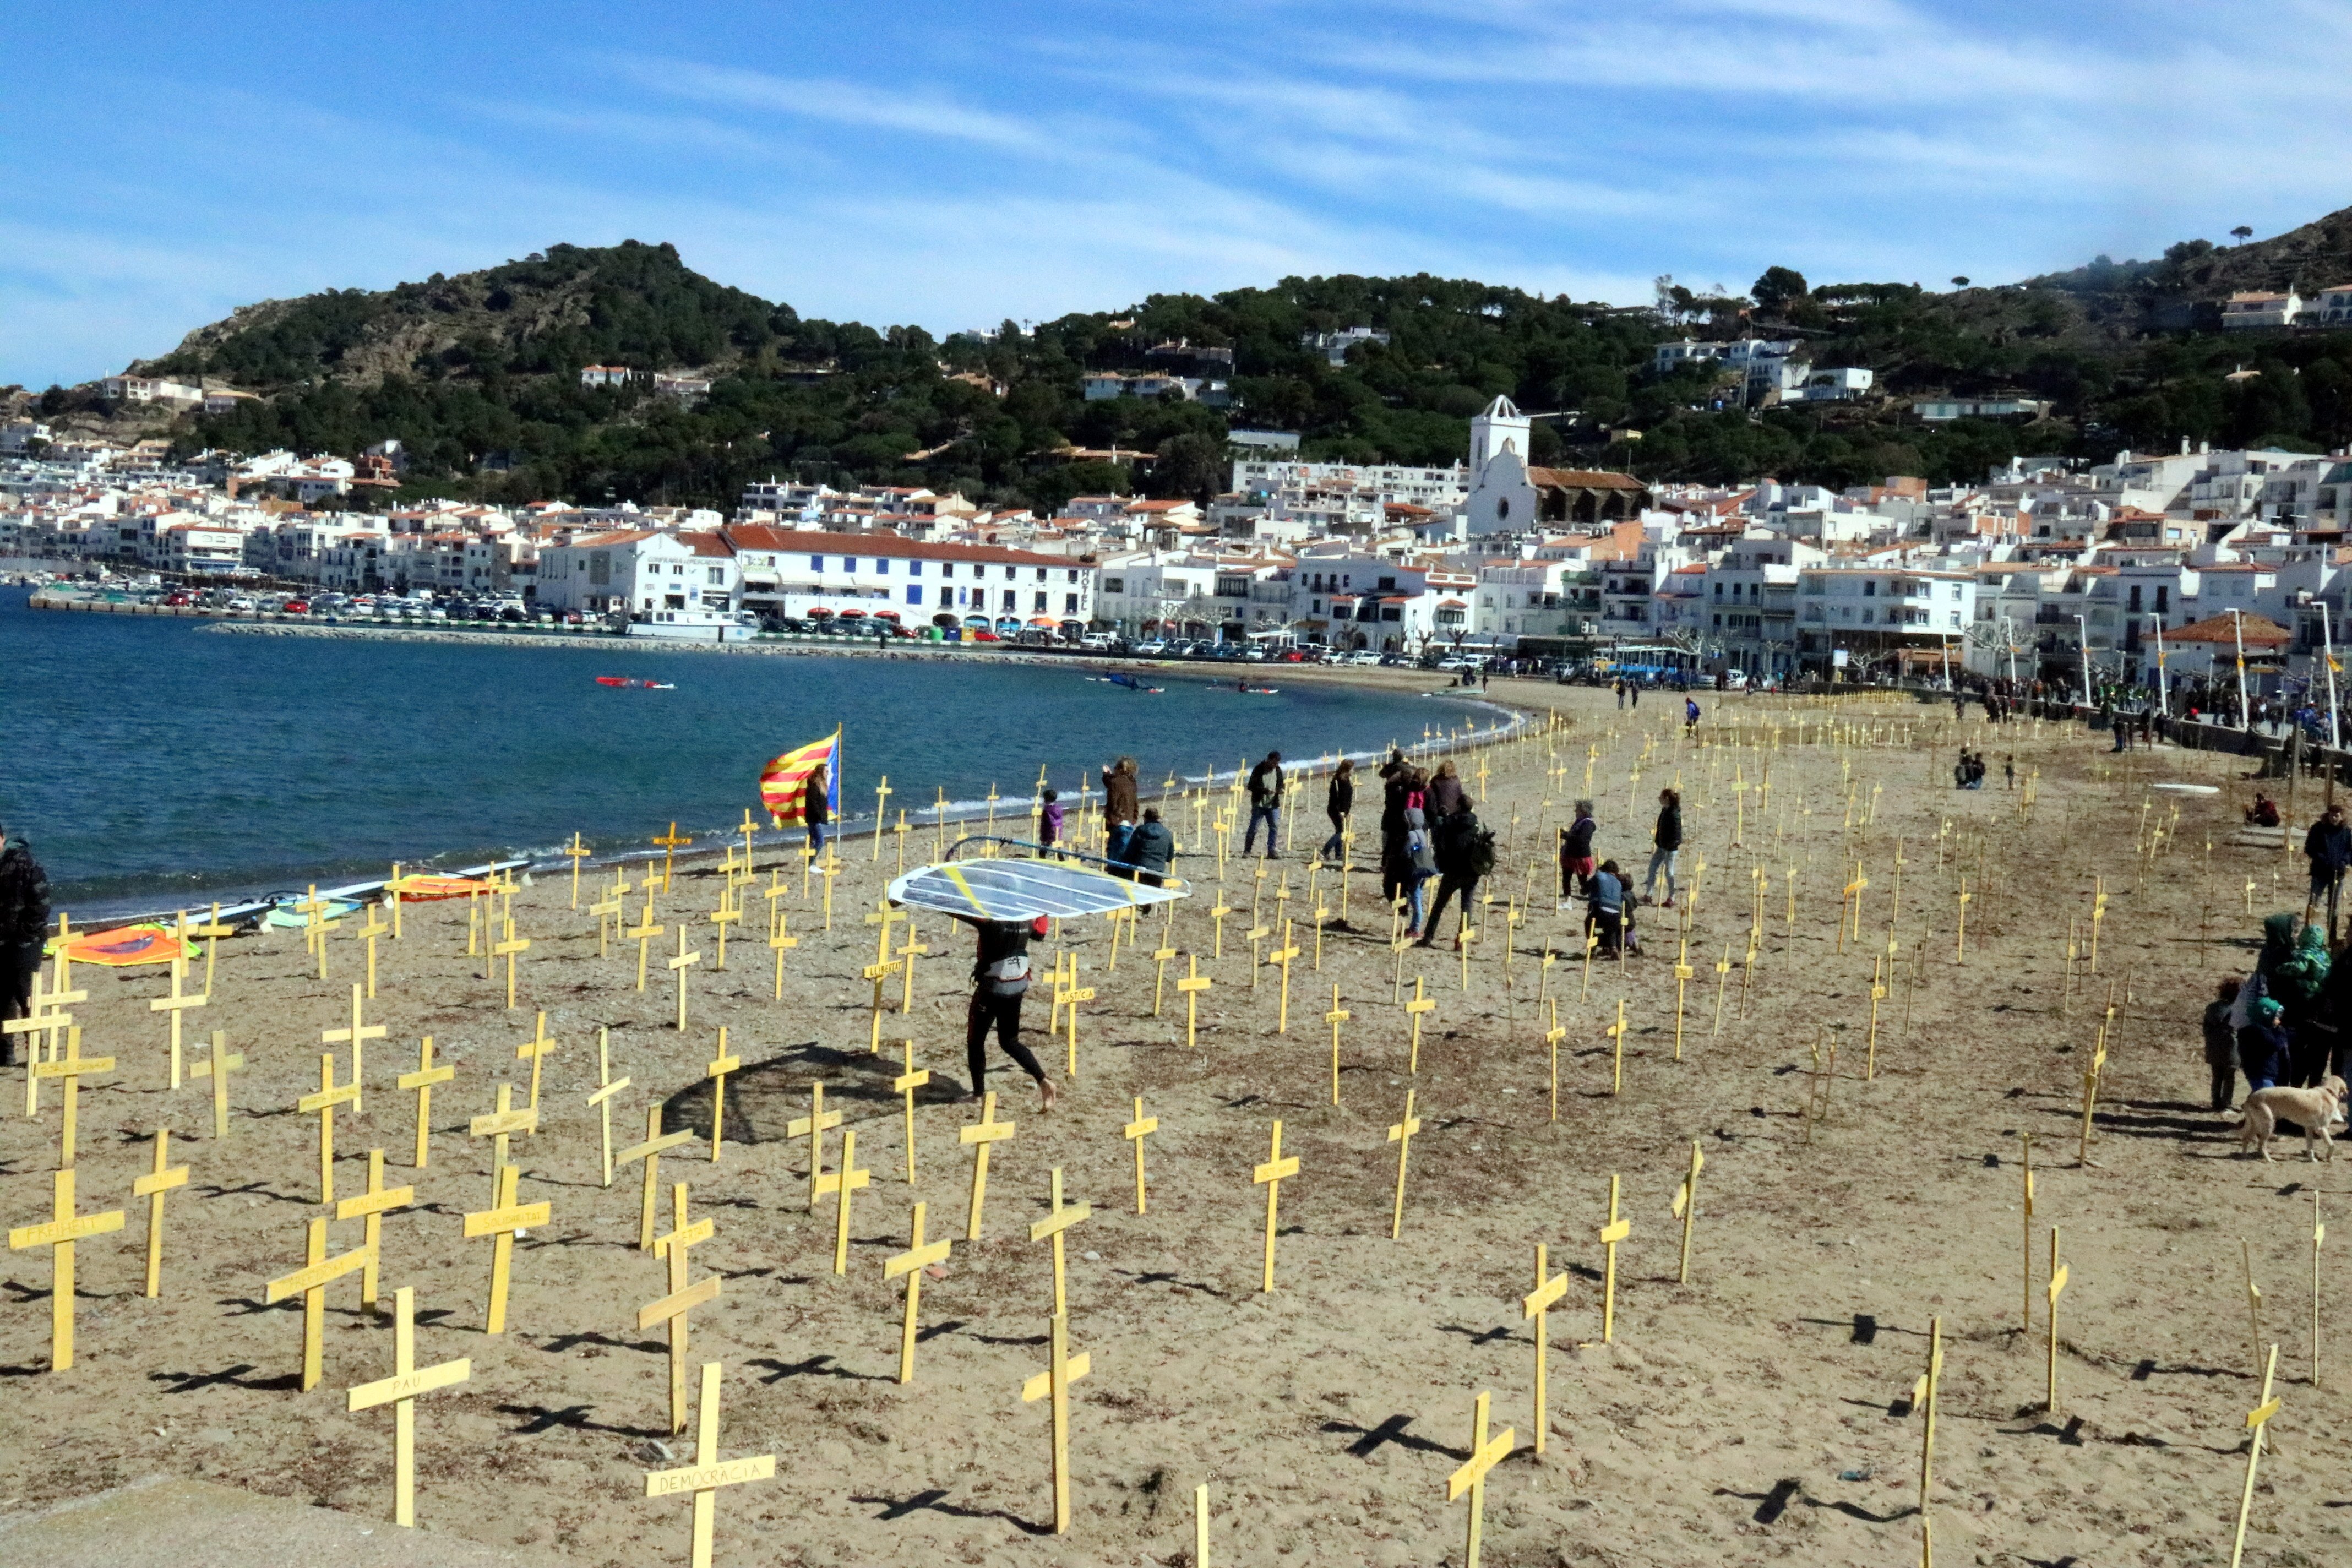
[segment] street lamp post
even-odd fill
[[[2252,731],[2252,722],[2247,697],[2242,641],[2242,609],[2233,606],[2228,610],[2232,617],[2237,697],[2239,704],[2239,716],[2242,729]]]
[[[2335,668],[2332,654],[2332,634],[2331,620],[2327,605],[2323,599],[2320,604],[2323,626],[2323,668],[2326,675],[2328,701],[2329,744],[2331,750],[2340,747],[2340,736],[2336,684],[2334,680]]]
[[[2150,611],[2150,617],[2154,626],[2158,667],[2158,678],[2157,682],[2160,713],[2168,718],[2168,682],[2166,671],[2166,656],[2163,645],[2163,620],[2161,615]]]
[[[2087,642],[2087,624],[2085,616],[2078,614],[2074,617],[2078,623],[2078,646],[2082,668],[2082,679],[2084,706],[2088,708],[2095,706],[2092,692],[2090,652]]]

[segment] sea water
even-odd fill
[[[1150,696],[1096,680],[1080,662],[1013,663],[985,653],[948,659],[772,656],[652,648],[601,637],[585,646],[229,634],[192,619],[32,611],[24,589],[0,590],[0,821],[28,837],[53,880],[56,905],[89,918],[382,875],[389,863],[445,868],[509,856],[548,857],[575,831],[601,856],[641,852],[670,826],[707,845],[760,809],[756,781],[765,761],[843,727],[842,813],[853,827],[871,824],[879,778],[889,776],[888,816],[928,825],[943,792],[950,816],[983,816],[993,787],[1000,828],[1024,837],[1040,767],[1071,806],[1117,754],[1134,754],[1148,794],[1170,776],[1229,771],[1278,748],[1293,764],[1348,752],[1361,755],[1467,720],[1462,704],[1321,680],[1292,682],[1279,665],[1199,665],[1137,672],[1165,689]],[[671,690],[600,687],[600,674],[675,682]],[[1320,788],[1299,819],[1320,837]],[[1240,672],[1274,696],[1237,694]]]

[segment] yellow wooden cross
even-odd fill
[[[175,1167],[168,1166],[170,1138],[169,1128],[159,1126],[154,1133],[152,1164],[150,1173],[134,1180],[133,1195],[149,1197],[146,1254],[145,1295],[151,1299],[161,1297],[162,1247],[164,1226],[164,1200],[167,1191],[186,1184],[190,1168],[184,1164]]]
[[[1403,1005],[1403,1009],[1409,1016],[1411,1030],[1409,1062],[1409,1074],[1417,1074],[1418,1052],[1421,1042],[1423,1016],[1433,1011],[1436,1005],[1435,999],[1425,996],[1423,978],[1416,975],[1414,998]]]
[[[1447,1485],[1447,1502],[1457,1500],[1466,1493],[1470,1499],[1464,1568],[1479,1568],[1485,1481],[1487,1473],[1512,1452],[1516,1436],[1514,1429],[1507,1427],[1490,1438],[1488,1432],[1490,1394],[1482,1391],[1475,1398],[1470,1458],[1450,1475]]]
[[[75,1279],[75,1243],[79,1239],[119,1231],[125,1222],[122,1210],[79,1215],[75,1212],[75,1173],[68,1168],[53,1173],[53,1218],[47,1223],[13,1228],[8,1238],[12,1251],[47,1246],[51,1250],[51,1372],[65,1371],[73,1365],[76,1292]]]
[[[624,1149],[614,1157],[617,1165],[643,1161],[643,1174],[639,1248],[651,1253],[656,1246],[656,1220],[657,1209],[658,1159],[661,1153],[693,1140],[692,1131],[684,1129],[666,1134],[661,1131],[662,1106],[657,1102],[647,1107],[646,1140]]]
[[[1685,994],[1688,983],[1695,975],[1696,970],[1687,961],[1687,936],[1682,940],[1674,971],[1676,984],[1675,1027],[1674,1049],[1674,1059],[1679,1062],[1682,1058]]]
[[[608,890],[606,896],[591,904],[588,911],[598,920],[598,955],[601,960],[609,955],[609,941],[614,926],[625,921],[624,901],[618,890]]]
[[[506,961],[506,1009],[512,1010],[516,1007],[517,963],[519,956],[531,946],[531,940],[516,936],[514,920],[510,915],[503,921],[503,937],[491,944],[488,951],[492,960],[502,958]],[[681,938],[684,930],[681,924]]]
[[[1968,889],[1967,878],[1962,876],[1958,898],[1958,918],[1956,931],[1956,963],[1965,963],[1965,924],[1967,907],[1972,897]],[[2097,931],[2096,921],[2100,915],[2095,913],[2093,950],[2095,955]],[[2095,973],[2095,958],[2092,966]]]
[[[1186,1041],[1188,1049],[1196,1048],[1197,1006],[1200,994],[1209,989],[1213,984],[1211,978],[1198,974],[1197,954],[1188,954],[1189,973],[1177,982],[1177,989],[1186,996],[1187,1027]]]
[[[415,1130],[413,1167],[423,1170],[429,1163],[430,1112],[432,1088],[436,1084],[450,1081],[455,1076],[455,1065],[434,1066],[434,1038],[428,1035],[421,1039],[418,1068],[397,1079],[397,1088],[416,1092]],[[225,1114],[225,1090],[216,1088],[216,1114]]]
[[[646,985],[649,943],[666,932],[667,927],[655,920],[651,886],[650,881],[646,885],[646,905],[639,924],[627,929],[622,933],[625,938],[637,941],[639,948],[635,990],[642,993]],[[681,926],[681,946],[683,942],[683,930]]]
[[[884,1279],[905,1277],[907,1280],[898,1380],[902,1385],[912,1382],[919,1316],[921,1277],[926,1268],[944,1263],[950,1254],[951,1240],[925,1243],[926,1204],[919,1202],[913,1205],[908,1248],[884,1260]]]
[[[966,1240],[981,1239],[991,1145],[1015,1137],[1016,1123],[995,1121],[995,1090],[984,1092],[981,1121],[959,1129],[959,1143],[975,1150],[968,1207]]]
[[[1021,1394],[1024,1404],[1049,1397],[1052,1420],[1052,1483],[1055,1534],[1066,1533],[1070,1526],[1068,1447],[1069,1385],[1087,1376],[1091,1369],[1090,1352],[1069,1355],[1066,1313],[1055,1313],[1049,1321],[1049,1369],[1026,1379]]]
[[[1255,919],[1246,935],[1251,947],[1251,989],[1255,990],[1257,984],[1257,972],[1259,965],[1260,943],[1273,932],[1270,927],[1255,923]]]
[[[714,1164],[719,1161],[722,1139],[726,1079],[728,1074],[740,1068],[742,1061],[729,1051],[727,1027],[723,1026],[718,1030],[717,1057],[706,1065],[706,1075],[713,1083],[712,1116],[710,1147],[710,1160]]]
[[[368,1184],[364,1194],[339,1201],[334,1217],[340,1221],[358,1217],[364,1218],[363,1250],[369,1255],[362,1271],[362,1306],[373,1308],[378,1300],[378,1268],[380,1259],[381,1215],[391,1209],[408,1206],[414,1200],[414,1186],[386,1188],[383,1184],[383,1150],[374,1149],[370,1152]]]
[[[1297,1156],[1284,1157],[1281,1152],[1282,1122],[1277,1119],[1272,1125],[1269,1159],[1253,1168],[1253,1184],[1266,1186],[1267,1197],[1261,1290],[1266,1294],[1274,1290],[1279,1187],[1282,1181],[1299,1173],[1300,1163]]]
[[[112,1057],[83,1058],[80,1052],[82,1030],[78,1025],[68,1030],[65,1055],[50,1061],[28,1063],[27,1072],[33,1079],[59,1079],[63,1080],[60,1169],[70,1169],[74,1167],[78,1138],[79,1088],[82,1075],[112,1073],[115,1064]]]
[[[339,1105],[358,1103],[358,1085],[354,1082],[337,1086],[334,1082],[334,1055],[331,1052],[320,1055],[320,1088],[318,1093],[301,1098],[298,1102],[298,1113],[320,1116],[319,1145],[320,1162],[320,1204],[334,1202],[332,1164],[333,1161],[333,1121],[335,1110]]]
[[[772,930],[767,943],[774,952],[774,999],[782,1000],[783,994],[784,955],[787,951],[798,945],[800,939],[788,933],[788,915],[780,905],[772,902]],[[773,900],[782,889],[771,889],[765,896]]]
[[[1621,996],[1617,1008],[1617,1022],[1603,1032],[1612,1038],[1614,1055],[1613,1058],[1612,1095],[1622,1092],[1623,1054],[1627,1026],[1624,1015],[1625,1002]]]
[[[507,1166],[510,1137],[518,1132],[534,1136],[537,1129],[537,1111],[532,1108],[514,1109],[511,1104],[512,1086],[503,1081],[497,1086],[496,1109],[492,1113],[473,1118],[469,1123],[469,1134],[477,1138],[488,1136],[493,1139],[492,1164],[495,1198],[499,1173]]]
[[[218,938],[235,934],[236,928],[222,923],[219,919],[219,902],[212,902],[210,918],[205,923],[188,927],[188,936],[204,938],[205,942],[205,981],[204,993],[208,998],[212,994]]]
[[[676,987],[676,1029],[682,1034],[687,1029],[687,971],[700,962],[703,955],[700,952],[688,952],[686,948],[688,925],[682,921],[677,929],[677,952],[667,963],[674,976]]]
[[[904,944],[891,951],[891,960],[899,965],[902,984],[901,1016],[911,1012],[916,958],[929,954],[931,949],[917,941],[917,928],[910,917],[906,923]]]
[[[1266,963],[1280,965],[1281,976],[1278,1012],[1277,1033],[1286,1033],[1288,992],[1291,963],[1301,952],[1294,939],[1294,922],[1286,919],[1283,923],[1283,946],[1267,952]]]
[[[355,1413],[388,1403],[394,1405],[395,1428],[394,1497],[394,1523],[402,1528],[414,1527],[415,1467],[415,1399],[421,1394],[467,1381],[470,1377],[470,1358],[461,1358],[419,1369],[415,1363],[414,1289],[404,1287],[395,1291],[394,1319],[394,1375],[347,1390],[347,1412]]]
[[[1331,1026],[1331,1096],[1334,1106],[1340,1104],[1340,1026],[1352,1018],[1351,1011],[1341,1007],[1339,984],[1334,983],[1332,988],[1332,1006],[1323,1016]]]
[[[2046,1291],[2048,1320],[2046,1410],[2053,1416],[2059,1413],[2057,1377],[2058,1302],[2069,1280],[2071,1268],[2060,1262],[2061,1233],[2059,1227],[2053,1226],[2050,1237],[2050,1275]]]
[[[585,847],[579,833],[575,831],[571,844],[559,851],[572,860],[571,908],[576,911],[579,908],[580,879],[582,862],[594,853]]]
[[[630,1086],[630,1077],[614,1079],[610,1075],[608,1028],[599,1027],[599,1088],[587,1096],[587,1104],[598,1111],[600,1120],[602,1168],[602,1184],[608,1188],[612,1184],[614,1170],[614,1152],[612,1141],[611,1103],[613,1097]]]
[[[1078,960],[1074,952],[1070,956],[1067,987],[1057,992],[1057,1000],[1067,1008],[1066,1069],[1068,1076],[1074,1079],[1077,1076],[1078,1004],[1096,998],[1097,991],[1095,987],[1081,987],[1078,984]]]
[[[64,1009],[72,1003],[87,999],[87,992],[66,990],[63,980],[46,989],[38,970],[32,975],[26,1016],[0,1022],[0,1035],[47,1036],[46,1056],[52,1060],[58,1056],[65,1031],[74,1026],[76,1016]],[[29,1119],[38,1113],[38,1078],[28,1073],[26,1090],[25,1115]],[[28,1064],[44,1060],[44,1044],[41,1040],[27,1038]],[[63,948],[59,948],[58,967],[62,970],[68,961]]]
[[[701,1365],[696,1462],[691,1466],[645,1473],[646,1496],[650,1499],[691,1493],[693,1501],[690,1560],[691,1568],[711,1568],[715,1527],[716,1491],[719,1487],[773,1479],[773,1454],[728,1460],[719,1459],[721,1363],[714,1362]]]
[[[545,1201],[526,1205],[518,1202],[517,1189],[520,1167],[505,1164],[499,1173],[497,1199],[492,1209],[469,1213],[464,1216],[464,1235],[467,1239],[492,1237],[494,1244],[488,1302],[484,1331],[493,1335],[504,1333],[513,1242],[518,1233],[550,1223],[551,1205]]]
[[[364,922],[356,935],[366,942],[366,994],[371,1000],[377,996],[377,939],[393,931],[392,924],[379,919],[380,903],[366,906]]]
[[[1083,1203],[1065,1206],[1063,1199],[1063,1174],[1060,1166],[1051,1169],[1050,1211],[1047,1216],[1032,1223],[1029,1235],[1033,1242],[1050,1238],[1053,1244],[1052,1254],[1055,1292],[1055,1311],[1058,1315],[1066,1311],[1065,1232],[1091,1216],[1090,1205]]]
[[[303,1297],[302,1363],[299,1385],[304,1392],[315,1387],[321,1378],[324,1310],[327,1286],[337,1279],[367,1267],[373,1256],[365,1245],[331,1258],[328,1254],[328,1219],[315,1216],[308,1221],[305,1266],[293,1273],[267,1281],[264,1301],[271,1305],[298,1294]]]
[[[320,1043],[330,1045],[348,1043],[351,1047],[352,1059],[349,1081],[352,1091],[352,1105],[354,1115],[362,1113],[362,1087],[363,1083],[363,1048],[366,1042],[386,1037],[386,1026],[363,1023],[362,988],[355,984],[352,988],[351,1021],[347,1027],[320,1031]]]
[[[790,1121],[787,1125],[787,1141],[804,1137],[810,1140],[808,1211],[814,1213],[823,1173],[824,1133],[842,1123],[843,1112],[825,1112],[824,1106],[824,1085],[820,1082],[811,1086],[812,1110],[809,1116]]]
[[[662,890],[665,896],[669,892],[676,849],[692,845],[692,838],[679,836],[677,830],[677,823],[673,821],[667,835],[651,839],[654,846],[665,848],[665,862],[662,878]]]
[[[331,923],[323,918],[329,904],[319,897],[315,884],[310,884],[305,900],[294,903],[290,907],[305,916],[305,947],[316,957],[317,978],[323,981],[327,978],[327,954],[324,936]]]
[[[1216,902],[1209,911],[1214,926],[1213,960],[1222,960],[1222,931],[1223,920],[1234,911],[1224,902],[1224,890],[1221,881],[1216,893]]]
[[[1617,1247],[1630,1235],[1630,1221],[1619,1216],[1620,1179],[1613,1173],[1610,1182],[1609,1219],[1597,1235],[1605,1250],[1602,1343],[1613,1342],[1613,1312],[1617,1266],[1616,1259]]]
[[[1421,1130],[1421,1121],[1414,1114],[1415,1091],[1409,1089],[1404,1115],[1399,1123],[1391,1125],[1387,1130],[1388,1141],[1398,1145],[1398,1162],[1391,1224],[1391,1239],[1400,1239],[1411,1136]]]
[[[1532,1321],[1535,1354],[1533,1412],[1534,1449],[1538,1456],[1546,1451],[1548,1426],[1547,1415],[1548,1380],[1548,1310],[1564,1298],[1570,1279],[1566,1270],[1556,1275],[1549,1273],[1547,1247],[1538,1242],[1535,1261],[1535,1289],[1522,1299],[1523,1320]]]
[[[1165,984],[1166,965],[1178,955],[1178,950],[1168,944],[1164,943],[1151,953],[1156,965],[1153,1007],[1151,1016],[1160,1016]]]
[[[546,1011],[539,1010],[532,1039],[517,1046],[515,1051],[516,1059],[530,1062],[530,1079],[529,1107],[534,1114],[539,1108],[543,1058],[560,1048],[558,1042],[546,1034]]]
[[[930,1082],[929,1069],[917,1069],[914,1065],[914,1040],[908,1038],[902,1041],[903,1058],[905,1070],[892,1080],[891,1089],[903,1096],[904,1137],[906,1181],[911,1185],[916,1180],[915,1101],[916,1090]]]
[[[1456,943],[1460,967],[1461,989],[1466,992],[1468,988],[1469,963],[1472,945],[1479,934],[1479,929],[1465,925],[1459,930]]]
[[[1690,1258],[1696,1215],[1696,1198],[1699,1176],[1705,1163],[1700,1144],[1694,1140],[1691,1149],[1691,1160],[1688,1172],[1670,1205],[1670,1213],[1682,1222],[1683,1230],[1678,1283],[1689,1283]]]
[[[1137,1214],[1141,1215],[1148,1211],[1148,1198],[1146,1184],[1144,1139],[1160,1128],[1159,1118],[1144,1116],[1142,1098],[1137,1095],[1134,1099],[1134,1120],[1123,1127],[1121,1135],[1134,1145]]]
[[[843,1133],[840,1164],[835,1172],[819,1177],[819,1193],[836,1196],[836,1224],[833,1272],[837,1276],[845,1278],[854,1192],[870,1185],[870,1172],[855,1167],[855,1129]]]
[[[688,1315],[692,1309],[716,1300],[721,1293],[721,1276],[714,1274],[689,1284],[688,1258],[690,1247],[711,1238],[716,1229],[710,1217],[688,1223],[688,1184],[673,1183],[673,1228],[656,1239],[655,1251],[667,1265],[667,1294],[638,1310],[637,1327],[640,1333],[658,1324],[666,1324],[669,1363],[670,1432],[682,1432],[686,1420],[686,1359],[688,1344]]]
[[[714,970],[723,971],[725,967],[726,944],[729,926],[743,919],[742,910],[733,901],[731,886],[722,888],[720,905],[705,918],[717,931]]]
[[[2244,1426],[2250,1433],[2247,1468],[2236,1524],[2231,1563],[2231,1568],[2238,1568],[2242,1559],[2252,1498],[2255,1490],[2259,1459],[2265,1444],[2268,1423],[2279,1414],[2283,1402],[2273,1394],[2279,1349],[2274,1342],[2270,1348],[2264,1365],[2261,1394],[2257,1405],[2245,1415]]]
[[[185,973],[184,948],[180,954],[173,959],[170,973],[171,989],[168,995],[151,1000],[148,1005],[151,1011],[168,1014],[169,1087],[175,1091],[182,1086],[183,1014],[184,1010],[205,1006],[209,999],[208,994],[183,992],[183,982]]]

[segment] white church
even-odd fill
[[[1472,423],[1468,465],[1472,484],[1465,507],[1465,529],[1472,538],[1533,531],[1580,530],[1636,518],[1650,502],[1650,489],[1640,481],[1622,473],[1545,468],[1529,463],[1531,416],[1521,413],[1507,397],[1498,395]]]

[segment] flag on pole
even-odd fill
[[[763,768],[759,784],[763,805],[778,828],[804,825],[804,801],[807,778],[819,767],[826,768],[827,816],[837,816],[840,779],[836,762],[841,738],[839,727],[832,735],[799,747],[772,759]]]

